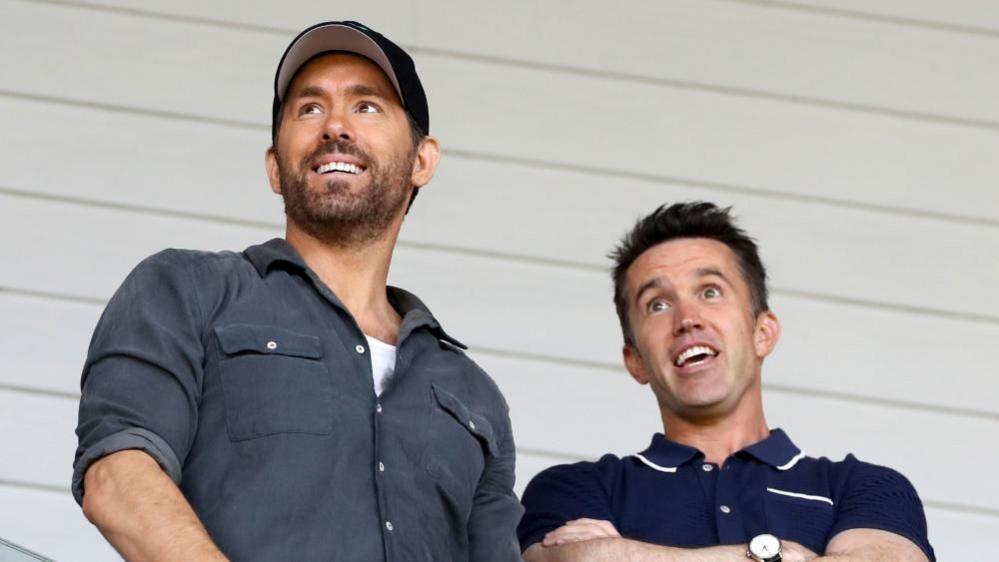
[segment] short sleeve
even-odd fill
[[[525,511],[517,530],[522,552],[535,543],[543,539],[544,535],[574,519],[589,518],[610,521],[616,525],[610,505],[610,501],[600,472],[595,464],[589,461],[568,465],[559,465],[546,469],[534,477],[526,488],[522,498]]]
[[[889,468],[858,461],[851,455],[846,459],[855,463],[846,481],[846,486],[840,497],[837,518],[829,536],[833,537],[840,532],[851,529],[864,528],[883,530],[905,537],[921,548],[931,562],[935,560],[933,549],[929,542],[925,515],[923,506],[914,487],[903,475]]]
[[[72,491],[77,502],[82,504],[84,475],[90,464],[102,456],[126,449],[140,449],[151,455],[175,482],[179,483],[182,466],[197,426],[197,404],[200,398],[204,353],[201,313],[191,272],[192,255],[176,250],[162,252],[146,259],[133,270],[109,302],[95,330],[83,370]]]

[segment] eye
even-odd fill
[[[719,288],[714,286],[710,286],[702,289],[702,297],[706,299],[715,299],[723,296]]]
[[[381,111],[380,107],[378,105],[371,102],[360,102],[357,108],[358,112],[363,113],[377,113]]]
[[[670,306],[669,302],[661,298],[657,298],[649,302],[646,306],[646,312],[650,314],[654,314],[668,310]]]
[[[310,103],[305,105],[300,109],[299,113],[303,115],[312,114],[318,114],[322,111],[321,107],[317,104],[313,103]]]

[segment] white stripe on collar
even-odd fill
[[[677,471],[677,467],[664,467],[652,462],[645,457],[641,454],[635,454],[634,456],[642,462],[651,468],[658,471],[666,473],[674,473]]]
[[[776,468],[781,471],[785,471],[790,469],[794,467],[801,459],[805,458],[806,454],[803,450],[791,459],[785,464]]]
[[[822,496],[812,495],[787,491],[768,487],[767,491],[780,495],[824,502],[829,504],[831,507],[835,503],[829,498]]]

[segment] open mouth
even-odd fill
[[[314,172],[321,175],[334,174],[343,173],[341,174],[359,175],[365,171],[364,167],[356,164],[340,161],[332,161],[314,168]]]
[[[719,352],[716,350],[706,345],[697,344],[683,349],[674,359],[675,366],[680,367],[690,367],[704,363],[717,356]]]

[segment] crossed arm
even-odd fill
[[[598,562],[624,560],[639,562],[699,562],[742,561],[746,560],[746,545],[732,545],[690,549],[661,546],[623,538],[610,522],[591,519],[577,519],[545,535],[542,541],[533,545],[524,552],[524,562]],[[782,562],[802,562],[812,560],[827,560],[831,562],[928,562],[925,554],[913,543],[900,535],[875,529],[851,529],[837,534],[829,541],[825,554],[820,556],[801,545],[790,541],[782,541]]]

